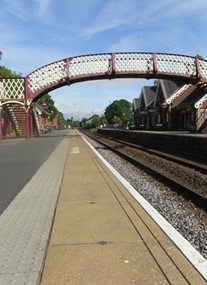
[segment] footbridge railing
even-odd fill
[[[26,130],[27,137],[32,135],[32,123],[31,115],[33,106],[32,102],[42,95],[50,91],[65,85],[69,85],[77,82],[100,79],[131,78],[163,78],[171,80],[181,80],[189,84],[199,83],[205,87],[207,86],[207,61],[200,56],[193,56],[174,54],[142,52],[124,52],[120,53],[109,53],[93,54],[77,56],[64,59],[43,66],[32,72],[25,77],[17,78],[0,78],[0,123],[1,121],[1,110],[5,108],[5,105],[10,103],[19,105],[21,109],[23,108],[25,112]],[[0,126],[0,140],[2,135]]]
[[[155,53],[133,52],[128,53],[111,53],[95,54],[72,57],[60,60],[41,67],[23,78],[0,78],[0,100],[33,100],[34,98],[52,90],[68,84],[69,85],[77,82],[90,80],[101,79],[126,78],[165,78],[173,80],[184,80],[186,83],[199,82],[207,83],[207,61],[199,56],[192,56],[173,54]]]
[[[156,53],[131,52],[129,53],[116,53],[96,54],[79,56],[63,59],[39,68],[28,75],[25,79],[26,80],[27,92],[29,98],[33,98],[44,92],[52,90],[64,85],[83,81],[99,79],[128,78],[167,78],[172,80],[179,79],[187,82],[200,81],[207,82],[207,61],[198,56],[193,57],[185,55],[172,54]]]

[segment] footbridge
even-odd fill
[[[181,80],[187,83],[195,84],[200,82],[203,86],[207,84],[207,61],[198,55],[194,56],[162,53],[136,52],[127,52],[123,53],[112,53],[92,54],[72,57],[56,61],[41,67],[24,77],[18,78],[0,78],[0,111],[2,108],[10,114],[10,118],[15,117],[14,110],[16,108],[21,111],[21,121],[25,121],[25,134],[27,138],[32,137],[33,121],[32,117],[33,111],[33,103],[41,96],[48,92],[64,86],[83,81],[104,79],[129,78],[143,78],[150,79],[163,78],[171,80]],[[14,127],[19,122],[13,122]],[[0,140],[2,135],[0,126]]]

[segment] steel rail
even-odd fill
[[[198,159],[200,161],[201,158],[196,156],[192,156],[187,159],[186,158],[187,154],[182,152],[177,152],[173,154],[174,155],[169,154],[169,151],[161,149],[160,147],[160,150],[156,149],[148,148],[144,148],[143,146],[125,141],[123,140],[113,138],[112,140],[118,143],[121,143],[132,148],[139,150],[152,155],[166,159],[172,162],[177,163],[181,165],[200,172],[200,173],[205,174],[207,173],[207,168],[206,161],[202,162],[204,163],[198,162],[197,163]]]
[[[123,151],[122,152],[123,147],[121,146],[125,146],[128,144],[125,142],[120,143],[120,145],[115,147],[111,146],[110,144],[105,142],[96,136],[88,132],[84,132],[82,131],[85,135],[96,141],[121,157],[129,162],[145,171],[158,180],[169,186],[174,186],[173,191],[177,193],[182,195],[185,199],[193,201],[193,203],[200,207],[204,209],[207,209],[207,196],[205,196],[191,188],[187,186],[185,182],[177,181],[179,180],[174,179],[165,173],[162,173],[157,170],[152,166],[146,163],[127,154]],[[107,139],[110,140],[108,137]],[[165,158],[166,160],[166,155]]]

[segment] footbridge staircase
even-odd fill
[[[8,117],[14,131],[17,137],[24,136],[25,134],[25,113],[24,106],[17,104],[6,104],[4,107],[5,112]]]
[[[26,123],[25,108],[23,105],[17,104],[5,104],[4,107],[4,112],[9,121],[15,136],[18,137],[25,137]],[[39,136],[41,132],[40,131],[40,127],[41,129],[38,119],[37,111],[34,105],[34,108],[31,110],[33,123],[33,131]]]
[[[204,131],[207,131],[207,106],[201,114],[197,121],[197,133],[200,133]]]

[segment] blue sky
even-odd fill
[[[68,57],[95,53],[116,52],[160,52],[184,54],[194,56],[198,54],[207,59],[207,39],[206,35],[207,27],[207,0],[201,0],[99,0],[1,0],[0,17],[0,49],[3,53],[1,64],[25,76],[34,70],[46,64]],[[69,87],[62,87],[50,93],[58,108],[67,118],[73,116],[76,121],[85,117],[89,117],[93,114],[103,114],[106,107],[115,100],[124,99],[132,102],[133,98],[138,97],[142,86],[152,83],[143,79],[119,79],[113,80],[92,81],[83,83],[73,84]]]

